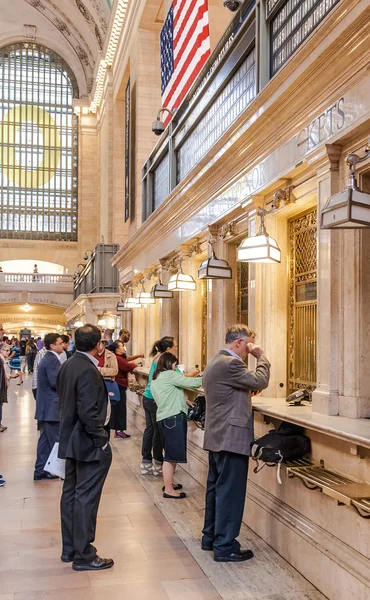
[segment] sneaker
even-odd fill
[[[0,479],[0,487],[4,486],[6,482],[4,479]]]
[[[162,476],[162,463],[154,460],[154,463],[152,467],[152,474],[155,476]]]
[[[141,463],[140,472],[141,470],[141,475],[152,475],[152,463],[143,463],[145,462]]]

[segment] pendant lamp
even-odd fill
[[[277,242],[274,238],[270,237],[266,230],[264,222],[266,211],[263,209],[259,209],[257,213],[261,219],[261,223],[260,228],[256,236],[248,237],[243,240],[237,249],[237,262],[272,263],[281,263],[281,252]]]
[[[346,162],[350,169],[350,175],[348,183],[344,191],[335,194],[330,196],[321,213],[321,229],[342,229],[346,228],[351,229],[370,228],[370,194],[361,191],[357,184],[355,172],[355,167],[358,162],[362,162],[370,157],[370,145],[365,149],[366,155],[361,158],[355,154],[347,155]]]
[[[154,298],[173,298],[173,292],[168,290],[168,286],[163,284],[161,278],[161,273],[159,270],[158,275],[158,283],[153,286],[151,290],[151,296]]]
[[[155,298],[151,296],[151,292],[146,292],[144,286],[144,280],[142,283],[142,290],[137,294],[136,298],[139,303],[144,305],[155,304],[156,302]]]
[[[210,257],[202,262],[198,270],[198,279],[204,280],[209,279],[232,279],[232,270],[230,266],[226,260],[220,259],[217,258],[213,247],[216,240],[209,238],[209,244],[211,247],[211,257]]]
[[[168,283],[168,290],[173,291],[196,291],[196,283],[192,276],[183,273],[182,268],[182,260],[180,260],[179,267],[177,273],[171,276]]]
[[[133,295],[132,288],[131,289],[131,296],[126,299],[125,302],[125,308],[133,309],[134,308],[141,308],[142,305],[141,304]]]

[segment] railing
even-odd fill
[[[0,273],[0,282],[7,283],[24,283],[51,284],[68,283],[73,284],[73,275],[63,274],[36,274],[9,273]]]

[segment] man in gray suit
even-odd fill
[[[243,324],[237,324],[227,328],[225,346],[207,365],[203,378],[206,401],[206,411],[204,449],[209,450],[209,471],[207,485],[205,519],[201,549],[214,551],[214,560],[218,562],[242,562],[253,557],[252,550],[241,550],[237,538],[239,534],[243,515],[247,481],[250,446],[254,439],[253,428],[253,416],[251,400],[251,392],[267,388],[269,383],[270,365],[261,348],[253,343],[255,333]],[[249,353],[257,359],[256,371],[250,371],[244,362]]]

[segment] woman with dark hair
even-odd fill
[[[120,438],[125,439],[131,436],[124,431],[127,427],[127,407],[126,392],[128,384],[128,374],[132,372],[137,366],[135,362],[128,362],[124,349],[124,344],[119,340],[107,346],[106,351],[114,353],[116,357],[118,366],[118,372],[115,377],[115,381],[118,385],[120,393],[120,400],[111,404],[111,416],[109,422],[109,428],[115,430],[115,438]]]
[[[28,373],[31,374],[33,373],[35,358],[38,351],[35,343],[33,338],[31,338],[27,341],[26,346],[25,353],[27,360]]]
[[[142,452],[141,475],[152,475],[159,476],[162,474],[163,454],[163,449],[159,430],[156,418],[157,409],[157,405],[151,392],[151,384],[153,376],[157,366],[157,362],[161,354],[167,351],[173,354],[177,354],[177,345],[175,339],[170,336],[166,336],[155,342],[150,355],[153,359],[149,372],[148,383],[144,391],[143,398],[143,406],[145,414],[146,426],[143,436],[142,447]]]
[[[10,363],[10,370],[13,376],[17,377],[19,374],[19,382],[17,385],[19,386],[23,384],[23,380],[21,368],[21,360],[20,358],[21,354],[18,340],[16,338],[12,338],[11,343],[11,353],[9,357]]]
[[[171,352],[163,352],[157,362],[157,367],[153,375],[151,386],[151,392],[157,404],[157,420],[165,451],[163,467],[164,489],[163,498],[179,499],[187,497],[184,492],[177,492],[179,485],[174,487],[173,478],[177,463],[187,463],[187,423],[188,405],[192,406],[193,402],[187,401],[183,389],[196,389],[202,385],[202,377],[188,378],[177,370],[178,359]]]
[[[4,432],[7,428],[6,426],[2,425],[2,414],[3,404],[8,402],[7,397],[8,388],[10,377],[10,371],[8,362],[8,358],[10,353],[10,346],[4,342],[0,342],[0,432]]]

